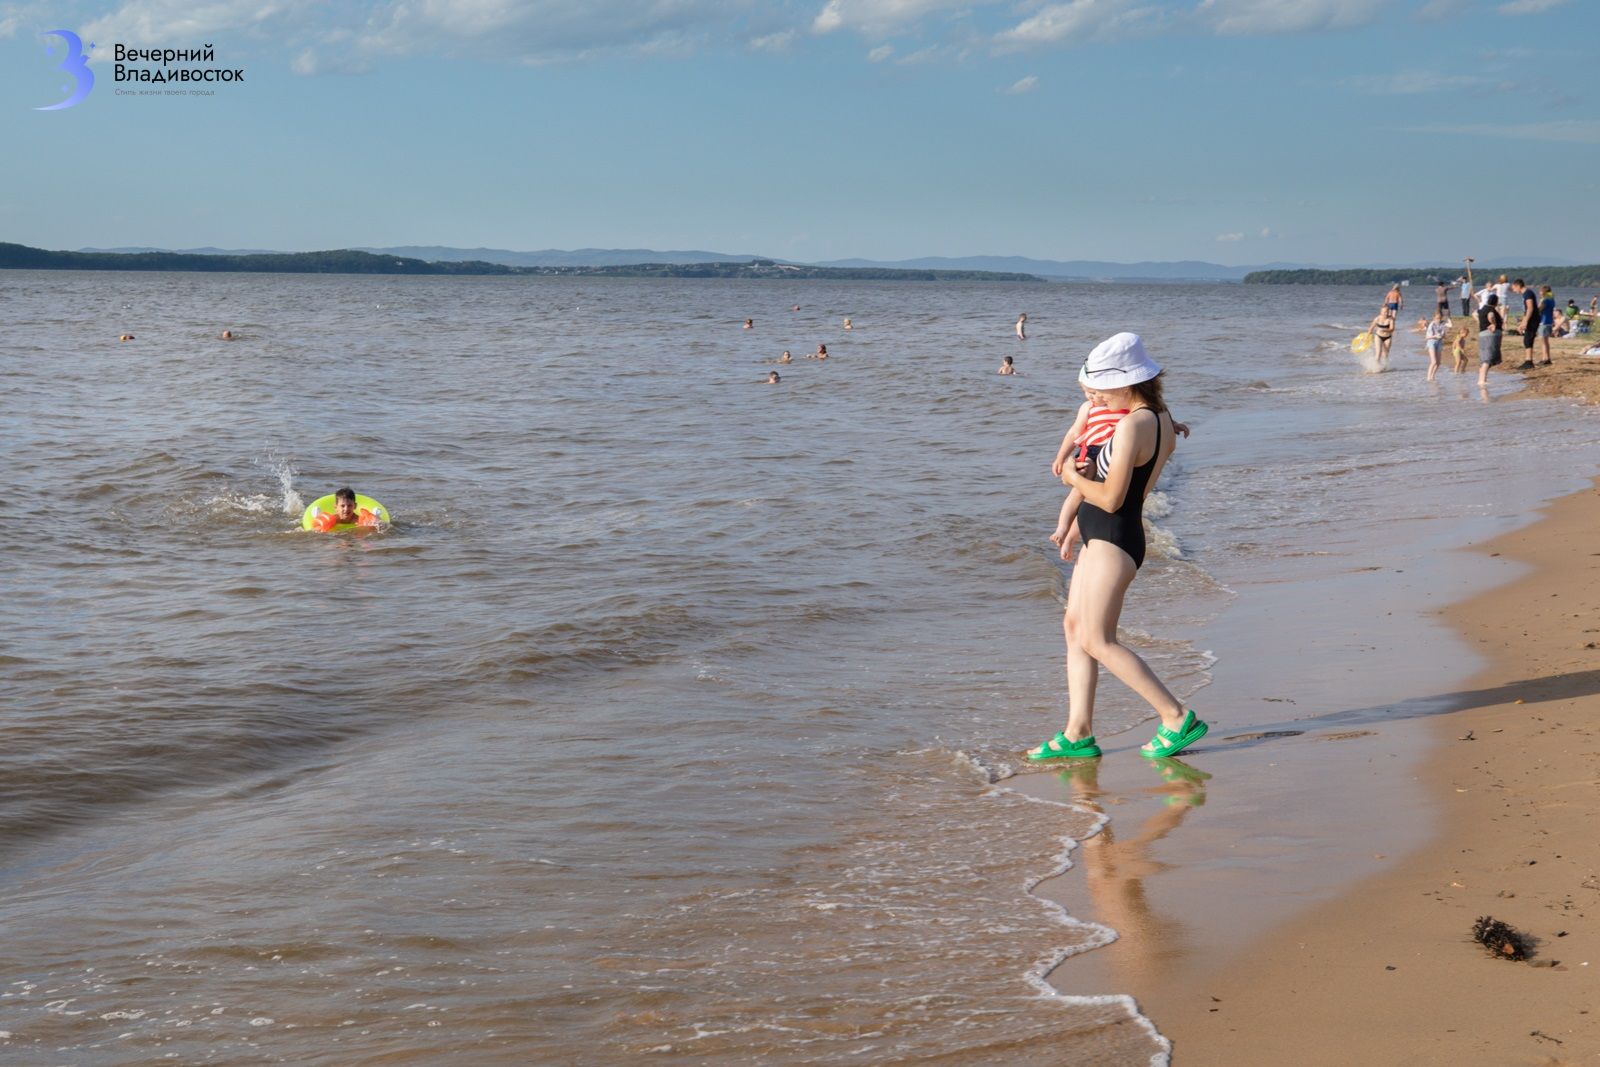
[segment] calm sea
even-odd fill
[[[1065,706],[1059,620],[1067,572],[1046,540],[1062,493],[1047,467],[1080,398],[1074,374],[1095,341],[1135,329],[1168,369],[1167,398],[1193,427],[1152,502],[1152,555],[1130,597],[1123,632],[1182,695],[1251,664],[1213,659],[1195,634],[1241,604],[1237,590],[1452,546],[1464,520],[1522,515],[1595,465],[1594,421],[1555,404],[1504,399],[1515,379],[1497,375],[1487,404],[1466,375],[1423,383],[1420,339],[1402,333],[1392,374],[1365,374],[1347,344],[1382,294],[1345,288],[678,281],[0,272],[0,430],[6,474],[0,692],[0,1062],[25,1064],[844,1063],[1152,1064],[1167,1044],[1127,996],[1055,996],[1042,979],[1052,965],[1115,936],[1030,894],[1105,817],[1009,791],[1020,751],[1058,730]],[[299,532],[303,504],[346,483],[388,505],[396,526],[369,537]],[[1104,738],[1146,722],[1137,701],[1108,678],[1096,731]],[[795,353],[778,386],[763,383],[784,348]],[[1417,649],[1382,648],[1370,664],[1400,663]],[[993,373],[1009,353],[1022,375]]]

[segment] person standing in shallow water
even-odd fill
[[[1101,665],[1145,700],[1162,720],[1156,734],[1140,751],[1147,758],[1173,757],[1203,737],[1209,727],[1174,696],[1137,654],[1119,643],[1117,631],[1124,598],[1146,557],[1142,507],[1175,447],[1174,425],[1164,402],[1160,367],[1148,356],[1138,335],[1122,332],[1093,349],[1078,379],[1109,407],[1128,410],[1095,462],[1101,481],[1067,466],[1062,481],[1083,496],[1077,520],[1084,545],[1072,574],[1063,626],[1067,652],[1069,711],[1066,728],[1026,754],[1030,761],[1100,757],[1092,722]]]
[[[1015,326],[1016,336],[1020,339],[1027,340],[1026,329],[1026,325],[1027,317],[1026,313],[1020,313]]]

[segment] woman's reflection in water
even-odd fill
[[[1159,772],[1163,783],[1149,791],[1161,798],[1160,807],[1142,823],[1134,837],[1118,839],[1114,821],[1106,822],[1100,832],[1080,842],[1086,884],[1096,911],[1095,919],[1119,932],[1119,942],[1106,960],[1128,976],[1142,975],[1155,976],[1185,954],[1182,920],[1176,916],[1157,916],[1148,903],[1144,879],[1167,869],[1168,865],[1151,858],[1150,847],[1177,827],[1196,808],[1206,803],[1205,782],[1213,776],[1174,757],[1147,761]],[[1104,815],[1098,778],[1099,760],[1085,760],[1059,774],[1070,790],[1074,804]]]

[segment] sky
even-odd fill
[[[358,246],[698,249],[804,260],[982,255],[1123,261],[1195,259],[1227,264],[1457,262],[1464,256],[1596,262],[1600,191],[1600,95],[1591,82],[1600,48],[1600,3],[1595,0],[376,0],[127,0],[121,3],[0,2],[0,240],[54,249],[139,246],[311,250]],[[243,82],[157,84],[115,81],[114,48],[213,49],[213,61],[169,66],[243,70]],[[77,85],[56,29],[79,34],[95,84],[76,105],[47,111]],[[164,65],[141,60],[125,68],[158,73]]]

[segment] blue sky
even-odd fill
[[[422,244],[522,249],[592,247],[696,248],[806,260],[992,254],[1058,259],[1367,262],[1507,256],[1599,260],[1592,220],[1600,216],[1600,96],[1586,80],[1600,49],[1600,4],[1587,0],[782,0],[380,0],[128,0],[122,4],[0,2],[0,240],[53,248],[137,245],[304,249]],[[215,47],[217,67],[245,69],[246,80],[207,97],[116,96],[111,47]],[[49,112],[68,80],[45,51],[51,29],[70,29],[95,42],[95,88],[78,106]]]

